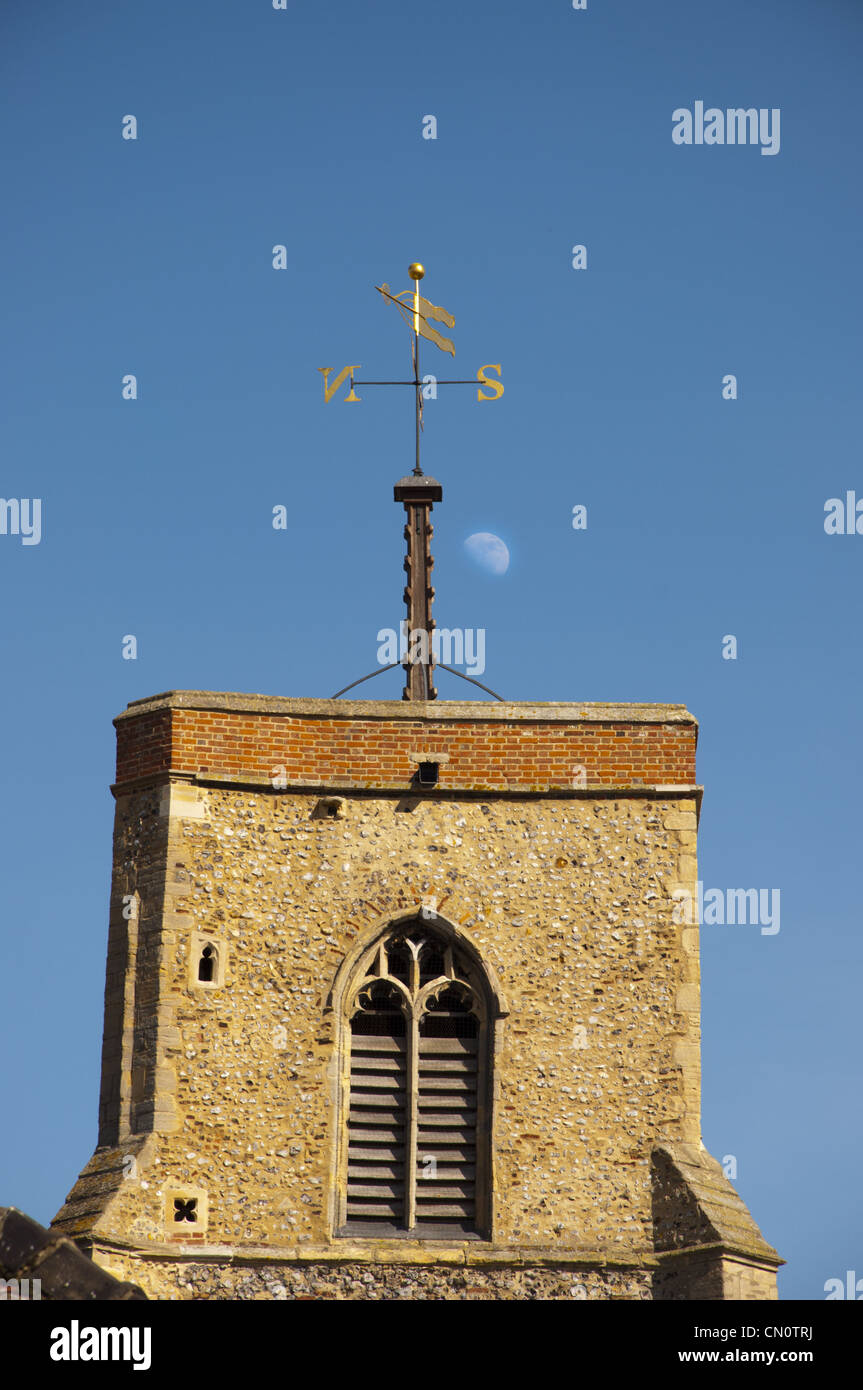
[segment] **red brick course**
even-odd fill
[[[408,788],[417,765],[409,756],[417,751],[449,755],[440,768],[440,789],[479,790],[578,788],[578,767],[584,767],[587,788],[695,784],[696,722],[591,721],[457,720],[394,718],[298,716],[165,707],[123,716],[117,721],[117,785],[173,774],[232,781],[269,782],[283,770],[288,786],[350,785],[361,788]]]

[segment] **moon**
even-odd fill
[[[464,547],[471,559],[481,568],[492,574],[499,575],[506,573],[510,562],[510,553],[504,541],[493,533],[481,532],[470,535],[464,542]]]

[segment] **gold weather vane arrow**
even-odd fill
[[[423,430],[423,401],[428,382],[419,377],[419,340],[425,338],[441,350],[455,356],[455,344],[431,325],[433,321],[454,329],[456,318],[445,309],[434,304],[419,293],[419,282],[425,275],[425,268],[419,263],[412,263],[407,270],[414,283],[414,290],[393,294],[387,282],[374,286],[384,299],[394,304],[412,332],[411,346],[413,375],[412,380],[360,381],[354,377],[354,371],[359,369],[358,363],[345,367],[330,385],[329,375],[333,368],[318,368],[324,377],[324,397],[327,404],[345,380],[349,379],[349,393],[344,399],[348,402],[359,402],[361,398],[355,394],[354,386],[412,386],[415,392],[416,450],[415,475],[420,476],[420,437]],[[448,379],[429,378],[434,384],[435,396],[437,386],[455,384],[488,387],[492,394],[485,394],[481,388],[477,392],[478,401],[498,400],[504,393],[503,381],[490,378],[485,374],[492,370],[500,378],[501,364],[487,364],[479,368],[475,379]]]

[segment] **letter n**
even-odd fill
[[[317,369],[324,375],[324,387],[325,403],[329,403],[347,378],[351,378],[350,390],[344,402],[358,402],[362,399],[354,393],[352,372],[358,370],[361,364],[353,364],[345,367],[334,380],[331,386],[329,382],[329,374],[333,369],[329,367]]]

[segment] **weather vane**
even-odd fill
[[[348,364],[330,384],[330,367],[318,368],[324,378],[324,401],[328,404],[345,381],[350,383],[346,403],[360,402],[355,386],[411,386],[415,394],[416,450],[414,472],[401,479],[394,487],[394,500],[403,504],[407,515],[404,535],[408,546],[404,564],[408,576],[403,595],[407,606],[407,618],[403,625],[404,649],[398,661],[391,661],[339,690],[334,699],[383,671],[402,665],[407,675],[402,699],[427,702],[438,698],[432,676],[436,665],[483,689],[500,701],[502,697],[480,682],[440,661],[435,646],[435,623],[430,613],[435,593],[430,581],[434,563],[430,546],[433,530],[429,517],[435,502],[442,500],[442,485],[422,472],[420,461],[420,441],[423,428],[423,402],[427,394],[435,399],[438,385],[476,385],[478,401],[498,400],[504,393],[500,364],[487,364],[479,368],[475,378],[439,380],[432,375],[420,377],[420,338],[425,338],[455,357],[455,344],[431,325],[438,322],[451,330],[455,325],[455,317],[420,294],[419,283],[426,273],[422,263],[411,263],[408,271],[414,288],[394,295],[386,282],[375,287],[388,303],[394,304],[412,331],[411,350],[412,379],[406,380],[359,381],[354,374],[362,364]]]
[[[433,304],[419,293],[419,281],[425,277],[425,266],[415,261],[407,269],[414,288],[393,295],[387,282],[375,287],[387,302],[394,304],[412,331],[411,351],[412,379],[406,380],[359,381],[354,375],[362,364],[350,364],[343,369],[330,385],[329,375],[333,368],[325,367],[317,369],[323,374],[325,403],[329,403],[344,382],[349,381],[349,390],[344,399],[346,403],[358,403],[363,399],[356,394],[355,386],[412,386],[415,393],[416,448],[414,475],[423,475],[420,463],[420,441],[423,428],[423,403],[427,391],[435,397],[438,385],[478,385],[477,401],[491,401],[499,399],[504,393],[500,364],[486,364],[480,367],[475,378],[438,380],[435,376],[420,377],[419,352],[420,337],[426,338],[443,351],[455,356],[455,344],[433,327],[431,322],[439,322],[451,329],[455,327],[455,318],[446,310]],[[487,372],[496,372],[497,378],[486,376]],[[491,394],[485,394],[483,387],[487,387]]]

